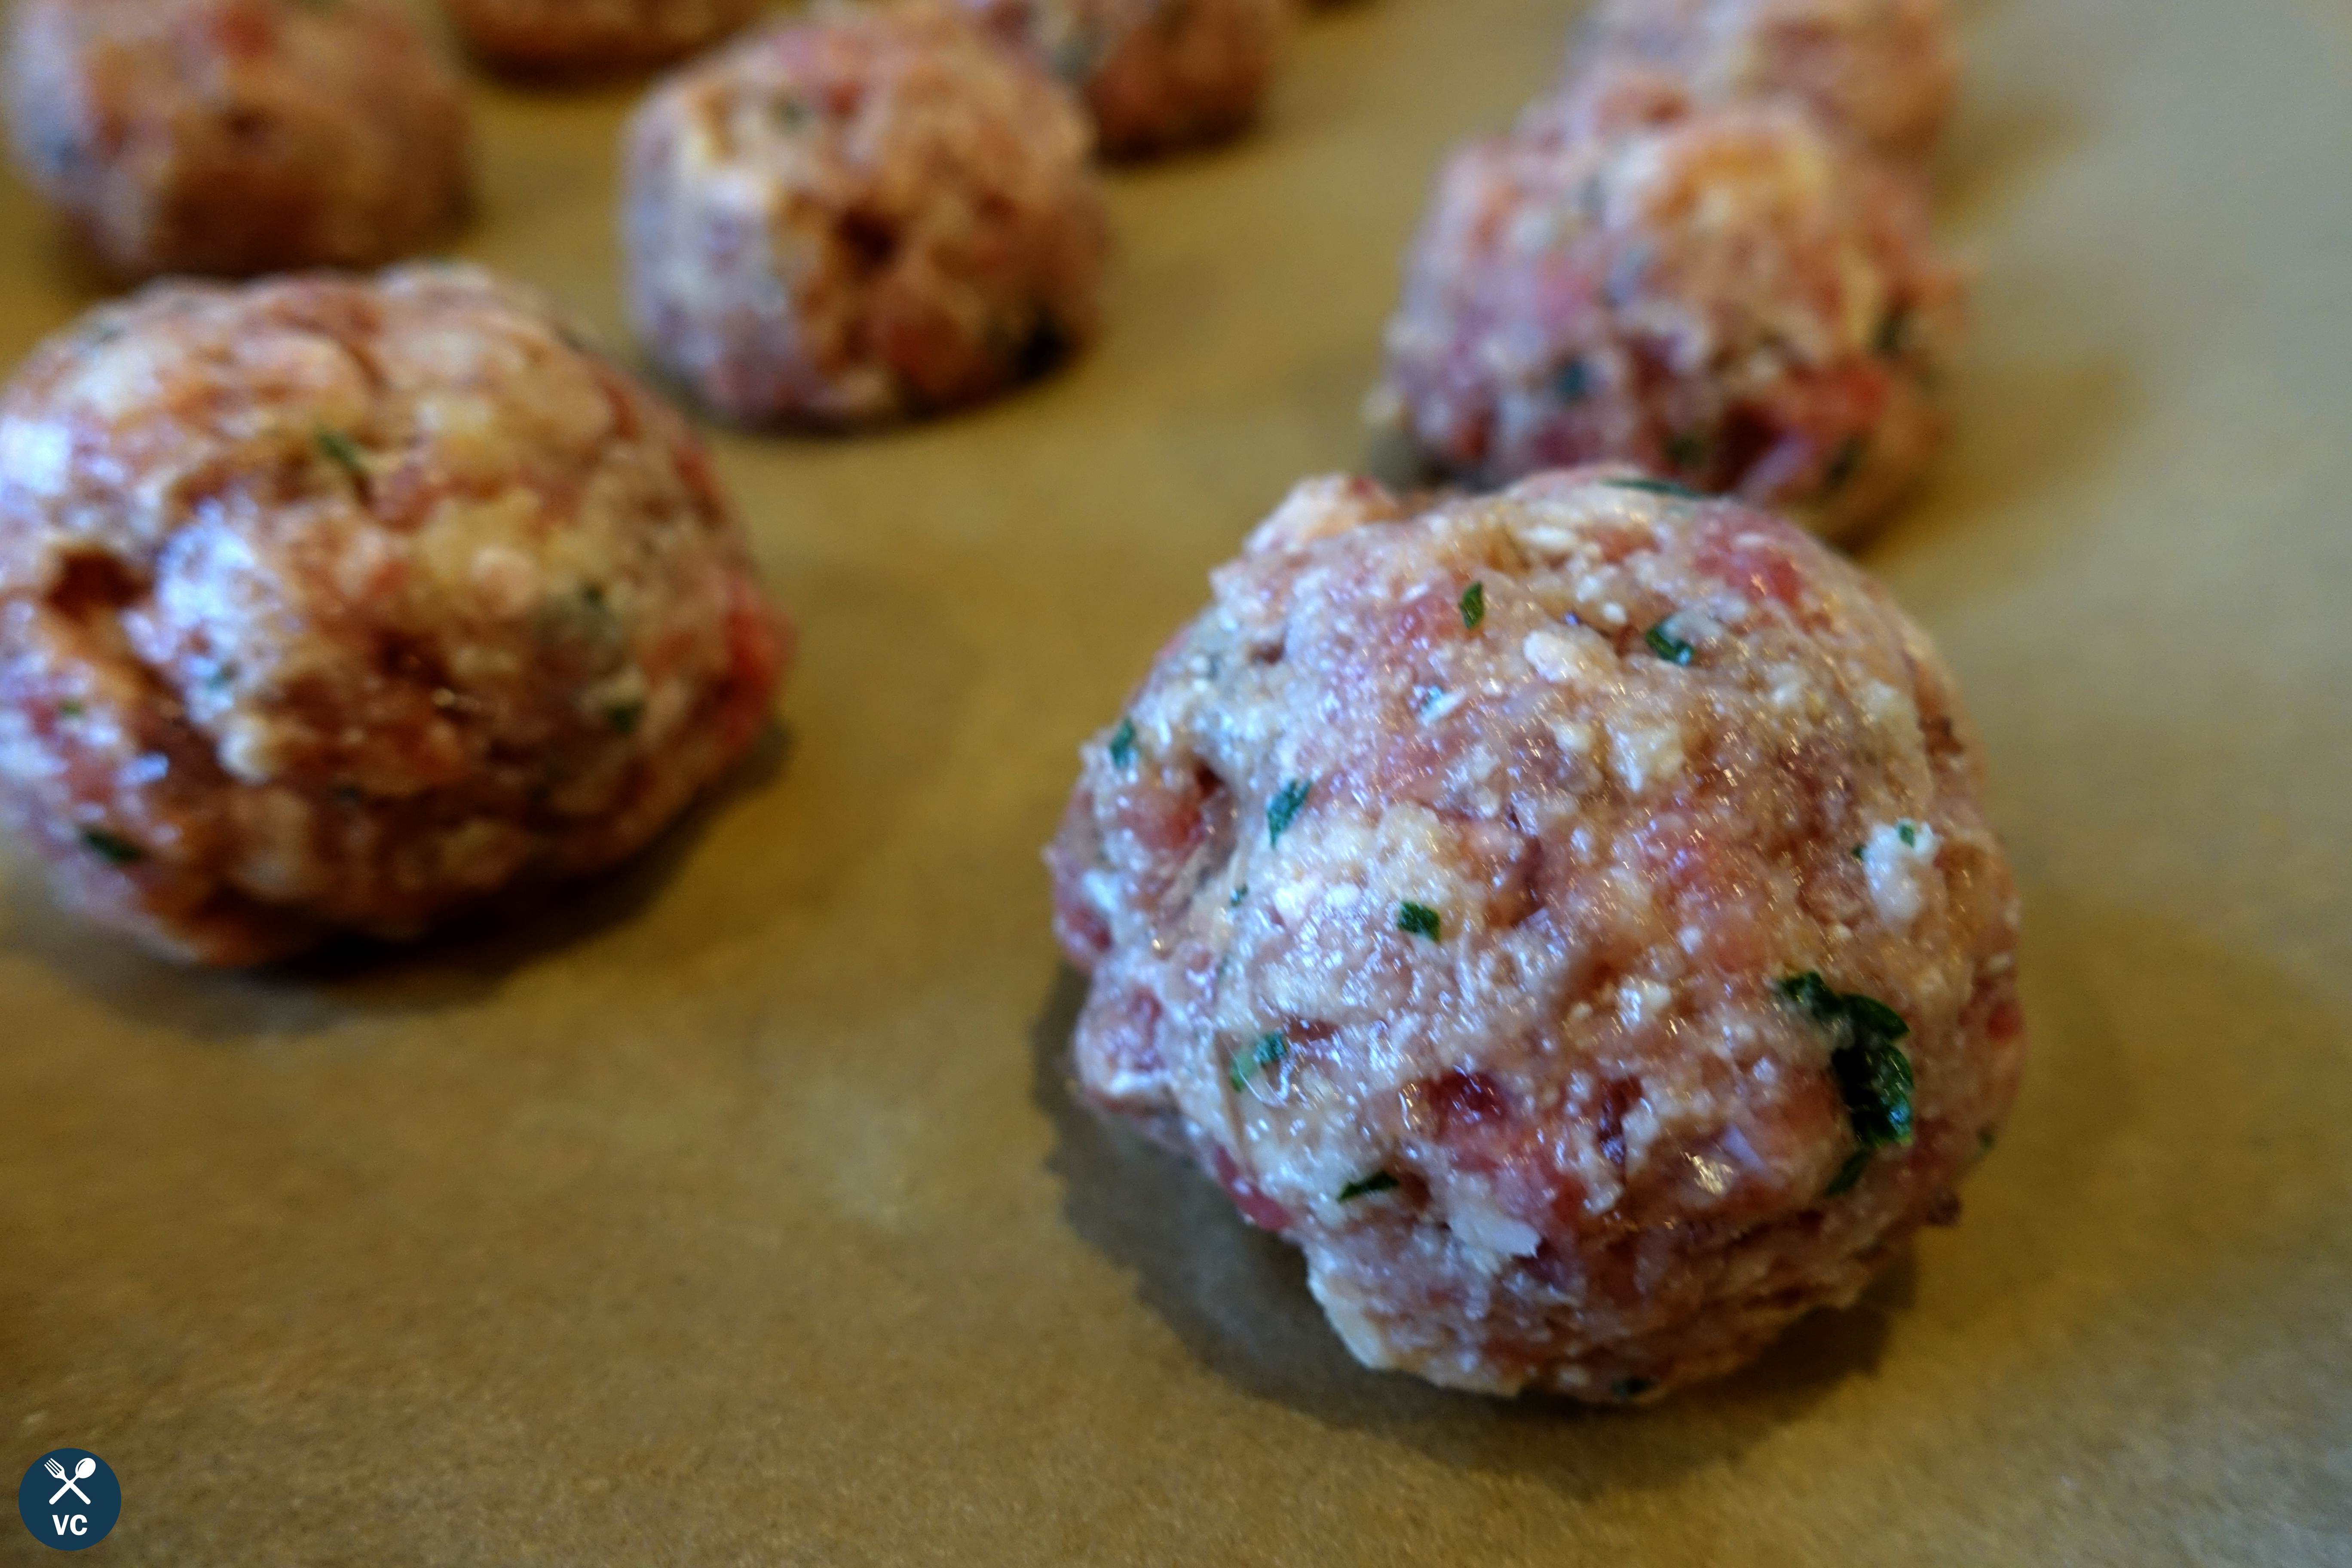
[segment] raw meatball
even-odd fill
[[[1606,124],[1556,105],[1538,107],[1514,133],[1471,143],[1446,166],[1411,259],[1402,307],[1388,331],[1389,379],[1375,415],[1396,421],[1440,467],[1494,483],[1568,463],[1622,458],[1697,487],[1794,510],[1824,533],[1846,534],[1873,520],[1911,483],[1938,445],[1944,425],[1935,384],[1963,328],[1965,277],[1935,253],[1915,183],[1853,150],[1791,107],[1762,105],[1702,111],[1663,123]]]
[[[688,54],[744,26],[761,7],[761,0],[445,0],[447,11],[472,51],[497,67],[520,72],[565,74],[623,71],[657,64]]]
[[[919,7],[778,27],[680,73],[640,109],[626,135],[625,248],[633,313],[652,353],[718,413],[740,422],[856,426],[982,401],[1050,363],[1095,332],[1108,227],[1083,116],[1068,93],[948,10]]]
[[[401,7],[381,0],[22,0],[14,12],[6,74],[11,123],[20,166],[103,266],[128,279],[171,271],[236,275],[313,266],[369,267],[419,248],[454,221],[467,196],[468,119],[457,80]]]
[[[1294,0],[962,0],[1004,38],[1033,52],[1087,99],[1103,151],[1115,157],[1140,156],[1225,138],[1254,121],[1276,69],[1290,22]]]
[[[1960,82],[1959,48],[1942,0],[1603,0],[1590,20],[1570,68],[1590,84],[1581,90],[1605,89],[1610,73],[1622,68],[1663,72],[1698,102],[1718,105],[1749,98],[1784,97],[1797,100],[1847,132],[1896,156],[1921,156],[1932,148],[1948,118]]]
[[[1093,980],[1074,1047],[1083,1092],[1191,1152],[1254,1221],[1304,1248],[1313,1292],[1358,1358],[1465,1389],[1632,1400],[1735,1368],[1810,1308],[1849,1303],[1916,1226],[1955,1217],[1954,1184],[1990,1143],[2017,1089],[2025,1046],[2012,975],[2018,917],[2008,865],[1980,804],[1980,767],[1948,673],[1923,635],[1864,574],[1785,523],[1736,502],[1681,498],[1626,469],[1581,469],[1421,511],[1362,480],[1303,485],[1213,579],[1214,603],[1164,650],[1120,722],[1091,742],[1051,863],[1063,946]]]
[[[467,268],[416,268],[370,280],[307,277],[244,286],[160,284],[43,345],[0,398],[0,816],[41,857],[68,900],[168,955],[217,965],[265,962],[343,931],[403,938],[499,894],[593,872],[635,852],[742,753],[763,727],[792,633],[758,591],[745,542],[700,443],[682,420],[572,333],[540,297]]]

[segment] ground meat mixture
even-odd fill
[[[1877,519],[1913,480],[1938,445],[1944,423],[1936,386],[1964,326],[1966,277],[1935,252],[1916,185],[1785,104],[1697,110],[1656,123],[1625,102],[1605,110],[1555,102],[1538,105],[1513,133],[1471,143],[1447,164],[1411,258],[1403,302],[1388,332],[1388,377],[1374,413],[1399,425],[1443,468],[1493,483],[1565,464],[1622,458],[1699,488],[1789,510],[1823,532],[1846,535]]]
[[[1717,105],[1763,97],[1798,100],[1832,124],[1893,155],[1914,158],[1930,151],[1948,121],[1960,85],[1960,55],[1955,29],[1941,0],[1602,0],[1581,35],[1570,68],[1590,89],[1620,69],[1661,73],[1696,102]]]
[[[954,13],[922,5],[894,12],[848,13],[760,35],[677,75],[639,110],[626,136],[625,248],[633,313],[652,354],[719,414],[743,423],[858,426],[942,410],[992,396],[1055,362],[1095,332],[1108,228],[1082,110],[1059,84]]]
[[[1955,1215],[1954,1185],[1991,1142],[2018,1086],[2026,1045],[2013,975],[2018,913],[2006,858],[1982,808],[1980,766],[1950,676],[1922,634],[1868,577],[1793,527],[1738,502],[1688,498],[1625,468],[1544,474],[1500,494],[1419,509],[1363,480],[1303,485],[1213,579],[1213,604],[1169,644],[1119,721],[1090,742],[1051,864],[1062,945],[1093,978],[1074,1047],[1084,1094],[1190,1152],[1253,1220],[1304,1249],[1315,1294],[1359,1359],[1472,1391],[1544,1389],[1600,1402],[1642,1399],[1738,1366],[1811,1308],[1850,1302],[1916,1226]]]
[[[425,247],[459,216],[467,190],[468,118],[457,81],[401,5],[383,0],[20,0],[11,17],[5,77],[11,126],[20,167],[103,267],[127,279],[175,271],[234,276],[311,266],[370,267]]]
[[[0,813],[73,905],[166,953],[198,963],[244,964],[291,953],[340,931],[403,938],[498,895],[598,870],[635,851],[742,754],[765,724],[792,633],[757,588],[745,542],[700,443],[684,422],[576,336],[540,297],[469,268],[398,269],[374,280],[311,276],[247,286],[163,284],[93,314],[38,349],[0,399]]]
[[[741,27],[761,8],[760,0],[445,0],[446,11],[474,53],[500,68],[528,74],[600,74],[637,69],[687,55]]]
[[[1226,138],[1253,122],[1276,71],[1292,19],[1295,0],[962,0],[967,6],[1009,41],[1032,51],[1087,100],[1104,153],[1114,157],[1138,157]]]

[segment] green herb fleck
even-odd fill
[[[1675,481],[1650,478],[1608,479],[1601,482],[1610,487],[1638,492],[1693,500],[1706,499],[1703,492]]]
[[[1833,991],[1817,972],[1808,972],[1780,983],[1776,990],[1804,1010],[1835,1040],[1830,1063],[1856,1139],[1864,1151],[1911,1142],[1914,1131],[1913,1076],[1909,1060],[1897,1043],[1911,1032],[1898,1013],[1871,996]]]
[[[811,110],[807,104],[798,99],[789,98],[777,101],[773,110],[775,119],[780,127],[787,132],[798,132],[805,126],[811,118]]]
[[[1436,910],[1419,903],[1408,901],[1401,903],[1397,919],[1398,929],[1409,934],[1423,936],[1435,942],[1441,940],[1441,919]]]
[[[1879,356],[1891,358],[1899,356],[1906,347],[1911,323],[1911,316],[1907,306],[1897,306],[1883,320],[1876,336],[1874,347]]]
[[[1483,583],[1474,581],[1463,594],[1459,606],[1465,628],[1475,630],[1480,626],[1486,616],[1486,600]]]
[[[1995,1146],[1997,1140],[1995,1132],[1990,1129],[1980,1130],[1978,1135],[1978,1147],[1980,1155],[1990,1152]]]
[[[1108,748],[1109,757],[1114,765],[1124,768],[1134,760],[1137,731],[1131,719],[1123,719],[1113,734]]]
[[[1664,661],[1687,668],[1694,660],[1696,650],[1692,644],[1667,631],[1668,621],[1662,621],[1644,633],[1644,641],[1653,653]]]
[[[1866,846],[1860,844],[1856,844],[1849,850],[1853,858],[1859,862],[1866,862]]]
[[[1377,1171],[1370,1174],[1348,1184],[1338,1194],[1338,1202],[1346,1203],[1362,1196],[1376,1194],[1396,1189],[1401,1184],[1396,1177],[1384,1171]]]
[[[1899,840],[1906,847],[1916,847],[1917,839],[1917,828],[1916,824],[1908,820],[1902,820],[1896,824],[1896,833]]]
[[[1580,358],[1570,361],[1560,368],[1555,376],[1554,389],[1561,403],[1573,404],[1583,401],[1591,393],[1591,378],[1585,363]]]
[[[1638,1398],[1657,1387],[1657,1380],[1642,1376],[1625,1376],[1616,1380],[1611,1384],[1610,1391],[1612,1396],[1621,1400],[1631,1400]]]
[[[320,453],[342,469],[355,485],[364,489],[370,476],[363,456],[356,443],[348,436],[333,428],[320,426],[314,432],[314,443]]]
[[[1836,495],[1853,477],[1860,468],[1866,452],[1866,441],[1857,437],[1849,439],[1842,446],[1828,467],[1820,489],[1820,494],[1825,498]]]
[[[81,718],[85,712],[84,705],[79,701],[68,700],[58,704],[57,710],[58,716],[63,719],[75,720]]]
[[[1081,83],[1091,75],[1097,59],[1099,43],[1089,33],[1082,31],[1066,38],[1051,50],[1047,64],[1052,73],[1066,82],[1074,84]]]
[[[102,829],[85,827],[80,830],[79,837],[84,846],[115,866],[121,867],[139,863],[147,858],[145,850],[129,839]]]
[[[1248,892],[1248,884],[1243,883],[1235,888],[1229,899],[1228,908],[1238,908],[1246,899]]]
[[[1229,1067],[1229,1080],[1236,1093],[1246,1091],[1251,1075],[1266,1073],[1278,1067],[1287,1055],[1288,1044],[1285,1034],[1276,1031],[1262,1035],[1250,1050],[1234,1056]]]
[[[1270,845],[1278,841],[1307,802],[1312,789],[1312,780],[1299,779],[1286,784],[1268,805],[1267,814]]]
[[[1669,465],[1677,469],[1687,472],[1696,471],[1705,468],[1708,454],[1708,443],[1704,437],[1689,433],[1676,433],[1669,437],[1664,446],[1664,454]]]
[[[1874,1150],[1863,1148],[1851,1154],[1822,1194],[1825,1198],[1838,1197],[1852,1190],[1859,1182],[1873,1160]]]
[[[633,734],[641,723],[646,706],[644,700],[633,700],[618,703],[606,710],[605,717],[612,729],[618,734],[625,736]]]

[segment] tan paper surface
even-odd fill
[[[20,869],[0,886],[0,1461],[87,1445],[121,1474],[124,1518],[94,1561],[192,1564],[945,1563],[2352,1563],[2352,12],[2332,0],[1982,0],[1966,6],[1973,90],[1941,170],[1948,230],[1985,271],[1956,446],[1920,500],[1867,554],[1952,655],[1983,727],[2030,912],[2026,994],[2038,1052],[2011,1135],[1969,1188],[1963,1226],[1927,1236],[1855,1311],[1811,1319],[1751,1373],[1636,1415],[1486,1403],[1356,1370],[1323,1326],[1285,1248],[1242,1227],[1204,1182],[1070,1107],[1059,1063],[1077,993],[1051,946],[1040,865],[1083,734],[1104,721],[1244,531],[1298,474],[1352,465],[1401,247],[1445,143],[1505,118],[1550,70],[1572,5],[1528,0],[1365,0],[1312,23],[1264,135],[1223,154],[1115,177],[1120,254],[1108,342],[1050,385],[967,418],[861,442],[721,438],[766,571],[806,627],[779,746],[644,865],[541,920],[402,954],[241,977],[173,973],[57,916]],[[611,147],[628,97],[483,90],[484,216],[462,249],[548,285],[614,331]],[[11,361],[89,299],[20,187],[0,194],[0,353]],[[0,1564],[47,1558],[0,1520]]]

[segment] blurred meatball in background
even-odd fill
[[[856,426],[943,411],[983,400],[1052,365],[1095,333],[1108,229],[1083,113],[1063,87],[950,9],[921,5],[870,13],[845,12],[759,34],[671,77],[640,108],[625,134],[623,226],[628,295],[635,324],[653,357],[712,411],[741,424]]]
[[[970,10],[1006,41],[1031,53],[1085,98],[1103,152],[1115,159],[1141,157],[1223,140],[1254,121],[1276,72],[1296,7],[1296,0],[962,0]]]
[[[1582,78],[1587,89],[1621,68],[1659,74],[1698,105],[1717,105],[1761,98],[1782,98],[1801,103],[1833,126],[1892,155],[1915,158],[1931,151],[1949,118],[1959,87],[1961,50],[1943,0],[1601,0],[1583,27],[1570,58],[1571,76]]]
[[[399,5],[382,0],[20,0],[10,16],[5,71],[10,124],[20,167],[100,265],[125,280],[172,271],[234,276],[318,266],[368,268],[427,247],[459,217],[467,197],[468,116],[457,78]]]
[[[762,0],[444,0],[445,8],[470,51],[496,68],[521,75],[595,76],[635,71],[665,63],[705,47],[740,28],[764,8]]]
[[[1554,100],[1534,106],[1513,132],[1468,144],[1446,164],[1409,259],[1402,303],[1388,331],[1388,374],[1373,409],[1446,472],[1495,484],[1559,465],[1626,459],[1688,486],[1791,510],[1823,533],[1847,537],[1877,520],[1921,471],[1945,428],[1937,384],[1965,327],[1966,276],[1936,252],[1919,184],[1789,104],[1759,103],[1652,117],[1639,95],[1612,104]]]

